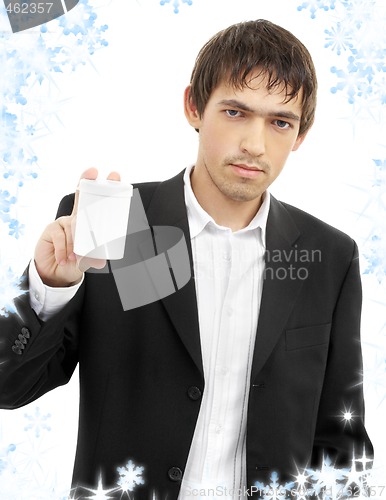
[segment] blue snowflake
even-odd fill
[[[368,275],[374,275],[379,283],[382,283],[386,276],[386,251],[385,238],[376,234],[372,236],[372,237],[368,246],[368,250],[364,252],[364,256],[368,264],[363,274]]]
[[[9,212],[10,214],[11,205],[15,204],[17,200],[16,196],[11,196],[9,192],[7,191],[0,190],[0,219],[4,222],[9,222],[10,218]]]
[[[336,468],[329,457],[325,457],[321,468],[316,470],[308,470],[310,479],[312,482],[314,491],[318,496],[322,491],[324,500],[339,498],[339,494],[342,489],[342,485],[350,470]]]
[[[335,66],[331,68],[331,72],[337,75],[340,80],[335,87],[330,88],[333,94],[345,90],[348,97],[348,101],[350,104],[354,104],[356,99],[363,96],[365,98],[372,94],[373,90],[369,81],[369,70],[366,68],[355,66],[355,58],[351,55],[348,62],[348,67],[347,71],[339,69]]]
[[[24,233],[25,225],[20,223],[20,221],[16,219],[11,219],[8,224],[9,228],[9,235],[15,237],[17,240]]]
[[[338,21],[337,25],[332,27],[331,30],[325,30],[326,36],[326,40],[325,49],[330,47],[340,56],[342,52],[353,48],[353,37],[352,30],[348,29],[348,27]]]
[[[35,413],[32,415],[25,414],[24,416],[31,422],[23,429],[26,431],[33,429],[35,433],[35,438],[39,438],[42,430],[50,431],[51,427],[45,422],[51,417],[50,413],[44,416],[40,413],[40,407],[35,407]]]
[[[370,20],[374,17],[375,8],[376,0],[340,0],[341,3],[346,9],[345,17],[351,22],[356,29],[360,28]]]
[[[335,8],[335,6],[336,0],[305,0],[301,5],[297,7],[297,10],[300,11],[307,9],[309,9],[311,14],[311,18],[314,19],[316,18],[316,12],[319,10],[327,11],[336,9]]]
[[[82,35],[86,35],[88,31],[94,27],[95,22],[97,18],[97,14],[93,10],[91,6],[89,5],[88,0],[81,0],[77,5],[76,9],[73,9],[64,16],[59,19],[59,26],[63,28],[63,34],[67,36],[71,34],[76,36],[80,34]]]
[[[160,3],[161,6],[168,4],[172,2],[172,4],[174,8],[174,13],[178,14],[179,13],[179,9],[180,3],[184,3],[190,6],[193,3],[192,0],[161,0]]]
[[[27,86],[27,80],[30,74],[29,68],[29,64],[25,64],[25,61],[20,56],[20,52],[16,49],[12,48],[12,43],[10,48],[6,46],[2,47],[0,46],[4,50],[0,50],[0,63],[2,71],[0,82],[0,96],[4,99],[3,103],[10,102],[14,102],[17,104],[25,105],[27,101],[25,97],[22,94],[23,88]]]
[[[123,493],[133,492],[136,486],[146,484],[142,476],[145,467],[139,467],[134,464],[133,461],[129,460],[125,467],[118,467],[117,470],[120,477],[117,483],[120,487]]]
[[[35,76],[40,85],[45,80],[50,78],[50,72],[63,72],[57,59],[57,57],[61,50],[60,47],[51,48],[47,46],[43,37],[40,35],[38,39],[31,49],[31,59],[29,66],[30,74]]]
[[[5,171],[3,175],[5,179],[13,178],[17,180],[18,187],[22,187],[28,177],[35,179],[37,178],[38,174],[35,169],[35,165],[38,158],[35,156],[25,158],[25,153],[23,149],[19,149],[18,151],[14,152],[10,150],[3,155],[4,167],[3,167]]]
[[[371,44],[359,51],[356,51],[354,55],[349,58],[349,68],[350,72],[358,72],[366,76],[369,82],[372,82],[377,72],[386,72],[386,50],[375,47]]]
[[[17,447],[13,444],[9,444],[11,445],[5,446],[6,447],[1,446],[0,451],[0,476],[4,470],[8,467],[9,463],[9,455],[10,453],[15,451]]]
[[[261,482],[256,482],[255,485],[259,490],[259,494],[263,494],[262,498],[265,500],[285,500],[286,498],[290,499],[290,492],[294,485],[294,482],[283,484],[279,484],[279,476],[277,472],[273,471],[270,476],[271,484],[267,485]],[[288,491],[288,496],[286,495]]]
[[[373,161],[375,165],[376,169],[374,182],[373,187],[386,187],[386,159],[383,160],[375,159]]]
[[[376,99],[376,102],[382,105],[386,105],[386,75],[379,73],[376,73],[372,82],[374,95]]]
[[[1,153],[9,150],[14,147],[14,145],[17,141],[18,137],[17,122],[17,116],[8,112],[4,106],[0,112],[0,160],[1,158]],[[0,162],[0,173],[1,171],[1,160]]]

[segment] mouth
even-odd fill
[[[231,164],[231,166],[234,172],[238,175],[243,177],[252,178],[258,177],[258,176],[263,174],[264,170],[258,167],[244,164]]]

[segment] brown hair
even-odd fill
[[[302,91],[302,115],[300,125],[299,136],[308,131],[314,120],[316,104],[317,80],[314,65],[310,54],[304,45],[291,33],[283,28],[265,20],[257,20],[235,24],[220,32],[210,39],[203,47],[197,57],[191,78],[190,98],[195,105],[200,116],[204,114],[205,107],[213,91],[218,85],[227,80],[235,88],[249,87],[251,73],[258,69],[262,75],[268,77],[268,92],[283,86],[286,93],[286,102],[290,101]]]

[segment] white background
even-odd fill
[[[38,134],[33,144],[34,152],[38,158],[38,178],[20,191],[17,216],[26,224],[24,236],[17,241],[8,237],[5,230],[0,230],[2,255],[13,267],[21,272],[32,255],[35,242],[45,225],[52,220],[61,197],[75,189],[80,172],[92,165],[104,173],[117,169],[128,182],[167,179],[195,161],[197,133],[187,125],[183,114],[182,99],[198,49],[217,31],[238,21],[265,18],[286,27],[302,40],[313,56],[318,73],[320,90],[316,124],[300,150],[292,155],[284,171],[271,189],[275,196],[311,213],[351,235],[360,246],[362,270],[367,269],[366,249],[383,207],[374,191],[374,159],[386,159],[385,112],[380,102],[371,102],[371,114],[359,105],[349,104],[345,92],[331,93],[330,88],[336,85],[337,77],[329,70],[333,66],[345,67],[348,55],[338,55],[325,46],[325,30],[338,23],[345,10],[319,10],[313,20],[309,10],[298,11],[301,0],[193,0],[193,5],[181,4],[177,15],[170,4],[160,6],[157,0],[102,0],[90,2],[98,16],[98,23],[109,25],[104,37],[110,44],[93,55],[73,72],[54,73],[50,83],[41,85],[37,91],[55,104],[55,111],[47,116],[45,134]],[[76,439],[78,384],[76,373],[71,382],[22,409],[0,412],[0,454],[13,464],[18,481],[36,485],[36,498],[44,498],[49,484],[55,491],[56,498],[69,487]],[[367,428],[375,448],[378,477],[386,477],[384,424],[386,420],[385,341],[385,279],[380,281],[371,273],[363,276],[364,295],[363,326]],[[37,406],[42,415],[52,415],[46,420],[51,430],[42,429],[38,438],[31,430],[24,430],[29,421],[24,414],[33,415]],[[29,32],[37,33],[39,29],[12,35],[29,44],[35,40]],[[374,11],[372,22],[382,28],[385,20]],[[55,21],[46,25],[51,33],[59,29]],[[6,452],[9,443],[17,444],[14,452]]]

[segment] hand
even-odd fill
[[[46,285],[54,287],[65,287],[73,285],[81,281],[83,273],[89,268],[92,267],[99,269],[105,267],[106,261],[104,260],[88,258],[75,255],[73,248],[74,243],[73,239],[75,222],[77,213],[79,196],[78,189],[75,194],[75,200],[73,210],[70,216],[61,217],[56,220],[45,228],[36,246],[34,255],[36,268],[42,280]],[[98,171],[94,168],[90,168],[82,173],[81,178],[93,180],[97,179]],[[111,172],[107,178],[111,180],[120,181],[120,175],[116,172]]]

